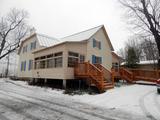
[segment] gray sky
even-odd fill
[[[93,27],[104,24],[109,36],[115,50],[116,51],[123,47],[125,41],[128,39],[129,33],[126,28],[125,19],[122,19],[124,11],[123,10],[118,3],[118,0],[0,0],[0,15],[3,15],[11,9],[9,8],[20,8],[24,9],[28,11],[30,15],[29,22],[29,24],[35,27],[37,31],[37,32],[45,34],[54,37],[59,38]]]

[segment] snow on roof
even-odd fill
[[[143,64],[141,65],[146,64],[151,64],[158,63],[158,61],[156,60],[148,60],[144,61],[141,61],[137,64]]]
[[[158,63],[158,61],[156,60],[147,60],[145,61],[141,61],[138,63],[136,63],[140,65],[153,64]],[[122,62],[121,65],[125,65],[126,63],[127,62]]]
[[[59,39],[62,41],[81,41],[89,39],[90,37],[96,33],[99,29],[103,27],[103,25],[102,25],[95,27],[81,32],[73,34],[69,36],[66,36],[66,37]]]
[[[51,46],[55,44],[58,44],[56,43],[60,41],[59,40],[55,38],[51,37],[41,34],[37,33],[37,38],[39,42],[40,46],[44,46],[47,47]]]
[[[102,25],[95,27],[81,32],[73,34],[69,36],[63,37],[65,38],[58,39],[49,37],[45,35],[39,34],[37,34],[37,37],[41,46],[44,46],[48,48],[48,47],[52,47],[62,43],[71,42],[84,42],[82,41],[87,40],[93,35],[101,28],[104,26]],[[38,50],[36,51],[38,51],[46,49],[47,48],[43,48]]]

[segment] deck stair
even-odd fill
[[[112,75],[111,75],[112,73],[101,65],[102,64],[92,64],[88,62],[84,62],[82,63],[77,63],[74,70],[75,78],[81,79],[82,78],[86,78],[84,79],[90,80],[90,85],[94,85],[98,88],[100,92],[103,92],[108,89],[114,88],[114,83],[112,79]]]

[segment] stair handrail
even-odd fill
[[[104,78],[108,80],[108,75],[105,76],[105,73],[110,75],[110,79],[109,77],[110,81],[107,82],[111,82],[112,80],[112,84],[114,82],[112,78],[112,72],[110,71],[101,64],[95,63],[97,64],[94,64],[96,67],[102,70]]]
[[[130,81],[130,80],[133,81],[133,77],[134,77],[133,72],[132,72],[122,67],[120,69],[121,72],[120,73],[122,77],[126,77],[128,78],[131,79],[129,80]],[[121,73],[122,72],[122,73]],[[129,75],[128,75],[129,74]]]

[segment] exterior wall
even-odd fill
[[[39,49],[40,47],[39,43],[38,43],[36,35],[33,36],[27,40],[25,41],[24,42],[21,47],[21,50],[19,54],[18,69],[18,77],[23,78],[32,78],[33,74],[32,70],[28,71],[30,70],[28,70],[29,60],[33,60],[34,58],[33,54],[32,53],[33,49],[31,52],[29,48],[30,48],[30,43],[36,41],[37,41],[36,44],[36,49]],[[26,61],[26,70],[25,71],[21,71],[21,63],[22,61]],[[27,50],[27,52],[23,53],[23,46],[25,46],[28,45]]]
[[[65,64],[64,62],[65,66],[64,71],[65,79],[74,79],[74,68],[72,67],[68,67],[68,51],[75,52],[85,56],[85,61],[89,61],[87,59],[87,46],[86,42],[84,43],[67,43],[65,49],[66,53],[65,57],[66,55],[65,59],[66,57]]]
[[[119,64],[120,63],[118,58],[113,55],[112,56],[112,63],[118,63]]]
[[[72,67],[68,67],[68,51],[79,53],[86,56],[86,43],[67,43],[63,44],[53,47],[46,49],[42,51],[36,52],[34,55],[35,58],[38,57],[50,54],[59,52],[63,52],[63,67],[57,68],[51,68],[39,69],[35,69],[33,72],[33,77],[36,78],[43,78],[60,79],[74,79],[74,68]]]
[[[100,29],[97,33],[90,38],[87,45],[87,60],[91,60],[89,61],[92,62],[92,55],[96,55],[97,56],[102,57],[102,65],[110,71],[111,71],[112,63],[112,58],[111,49],[108,42],[107,37],[106,37],[104,32],[103,29]],[[101,42],[101,49],[95,48],[93,48],[93,38],[97,39],[96,40]]]

